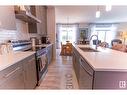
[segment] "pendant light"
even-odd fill
[[[112,7],[112,5],[106,5],[106,9],[107,13],[109,11],[111,11]]]
[[[96,17],[97,18],[101,17],[100,16],[100,13],[99,6],[97,6]]]

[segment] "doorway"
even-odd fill
[[[72,43],[75,43],[77,40],[77,36],[78,26],[73,24],[73,25],[64,24],[60,24],[60,26],[58,23],[57,28],[56,39],[57,45],[56,45],[58,50],[59,49],[61,48],[61,41],[62,43],[62,44],[66,44],[66,41],[68,41]]]

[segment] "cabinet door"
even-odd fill
[[[52,45],[48,47],[47,48],[47,52],[48,64],[50,64],[52,60]]]
[[[24,78],[23,67],[22,66],[18,66],[14,67],[16,66],[11,67],[13,66],[9,67],[0,73],[1,76],[0,89],[24,89]]]
[[[36,6],[36,14],[37,18],[41,20],[41,23],[37,23],[37,30],[38,34],[45,35],[47,35],[46,30],[47,32],[47,11],[46,6]]]
[[[120,71],[122,72],[118,71],[96,71],[94,75],[94,88],[92,89],[98,89],[103,90],[101,89],[106,90],[112,90],[110,89],[115,90],[119,90],[117,89],[122,90],[127,90],[127,72],[124,72]]]
[[[92,89],[93,87],[92,88],[93,84],[93,70],[92,72],[91,68],[88,67],[86,62],[85,61],[81,59],[80,62],[80,71],[79,84],[79,88],[82,89]]]
[[[14,11],[14,6],[0,6],[0,28],[5,29],[12,30],[16,30],[16,23]]]
[[[78,82],[79,82],[79,56],[80,56],[76,50],[74,48],[73,53],[73,65],[75,72]]]
[[[35,87],[37,83],[36,69],[36,64],[34,56],[31,60],[31,56],[28,61],[24,63],[24,67],[25,79],[25,87],[26,89],[30,89],[35,88]]]

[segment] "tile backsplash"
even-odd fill
[[[27,40],[31,37],[30,36],[28,32],[28,27],[27,23],[24,22],[17,19],[16,20],[16,24],[17,30],[12,30],[0,29],[0,43],[4,42],[6,40]]]
[[[17,38],[16,35],[16,31],[12,30],[14,31],[10,30],[6,30],[2,29],[0,31],[0,43],[4,42],[6,40],[15,40]]]

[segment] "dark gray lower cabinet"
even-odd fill
[[[79,71],[80,67],[79,58],[80,56],[78,52],[73,48],[73,50],[72,57],[74,70],[77,78],[78,83],[79,81]]]
[[[23,89],[24,87],[24,78],[23,67],[21,62],[18,63],[13,65],[5,69],[0,72],[0,89]]]
[[[37,81],[36,67],[36,64],[34,56],[29,57],[26,61],[25,59],[25,62],[23,63],[24,67],[24,74],[25,76],[24,77],[25,89],[31,89],[36,87]]]
[[[49,45],[47,48],[47,57],[48,61],[47,59],[48,63],[49,64],[50,64],[52,60],[53,52],[53,45]]]
[[[35,56],[34,54],[32,55],[17,63],[16,63],[13,65],[1,71],[0,72],[0,89],[31,89],[35,88],[35,87],[37,83],[36,68]]]
[[[92,69],[84,59],[80,58],[80,67],[79,80],[79,88],[82,89],[92,89],[93,85],[93,73],[94,71]]]
[[[123,71],[97,71],[96,73],[95,71],[95,76],[93,84],[94,82],[94,84],[93,88],[96,89],[126,89],[127,91],[127,72]]]

